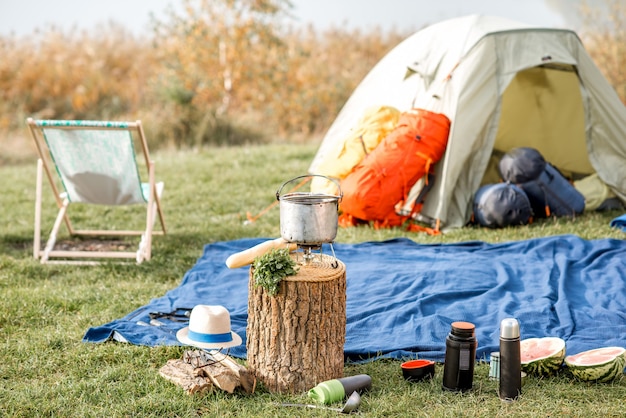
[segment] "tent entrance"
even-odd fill
[[[574,67],[567,65],[560,65],[556,67],[541,66],[519,71],[504,92],[502,99],[500,120],[494,146],[494,150],[504,153],[513,148],[522,146],[535,148],[552,164],[565,174],[573,173],[587,175],[594,172],[587,154],[584,109],[579,78]]]

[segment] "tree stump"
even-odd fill
[[[344,366],[344,349],[346,326],[346,275],[345,264],[333,257],[321,254],[308,265],[300,265],[297,275],[281,280],[279,293],[271,297],[264,288],[255,286],[252,267],[249,276],[248,321],[246,335],[246,342],[248,367],[270,392],[291,393],[307,391],[321,381],[342,377]]]

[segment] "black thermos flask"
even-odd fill
[[[518,321],[513,318],[506,318],[501,321],[500,330],[500,367],[499,396],[502,400],[511,401],[516,400],[521,393],[521,367],[520,330]]]
[[[442,386],[445,390],[466,392],[471,389],[473,384],[473,377],[477,343],[475,336],[475,325],[471,323],[458,321],[451,324],[451,330],[446,339],[446,350],[445,354],[443,382]]]

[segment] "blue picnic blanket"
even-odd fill
[[[556,336],[565,339],[568,355],[603,346],[626,346],[626,241],[613,239],[587,240],[571,235],[559,236],[495,244],[474,241],[454,244],[422,245],[405,238],[354,244],[334,243],[335,255],[346,265],[347,283],[347,324],[344,351],[346,360],[359,361],[384,357],[400,359],[417,357],[443,362],[445,351],[445,340],[453,321],[468,321],[475,324],[478,344],[477,359],[488,359],[489,353],[499,349],[499,325],[502,319],[512,317],[519,320],[522,338]],[[174,332],[186,324],[164,320],[162,326],[149,325],[149,312],[169,312],[177,308],[190,308],[198,304],[223,305],[230,311],[232,327],[245,341],[242,345],[230,349],[230,355],[245,359],[249,267],[228,270],[224,261],[230,255],[258,244],[265,239],[243,239],[208,244],[195,266],[185,274],[180,286],[120,319],[88,329],[82,341],[98,343],[113,339],[146,346],[179,344]]]

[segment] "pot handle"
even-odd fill
[[[337,195],[331,195],[337,197],[339,202],[340,202],[343,196],[339,182],[333,178],[322,175],[314,174],[310,174],[308,175],[304,175],[293,178],[284,182],[276,192],[276,196],[277,200],[280,200],[280,196],[283,188],[288,184],[296,180],[308,178],[313,177],[320,177],[328,180],[333,182],[336,186],[339,194]],[[305,182],[303,181],[294,188],[294,190],[302,186]]]
[[[226,266],[232,269],[241,267],[253,263],[255,258],[264,254],[272,249],[289,248],[290,252],[297,250],[297,244],[288,242],[282,238],[278,238],[276,239],[262,242],[253,247],[231,255],[226,260]]]

